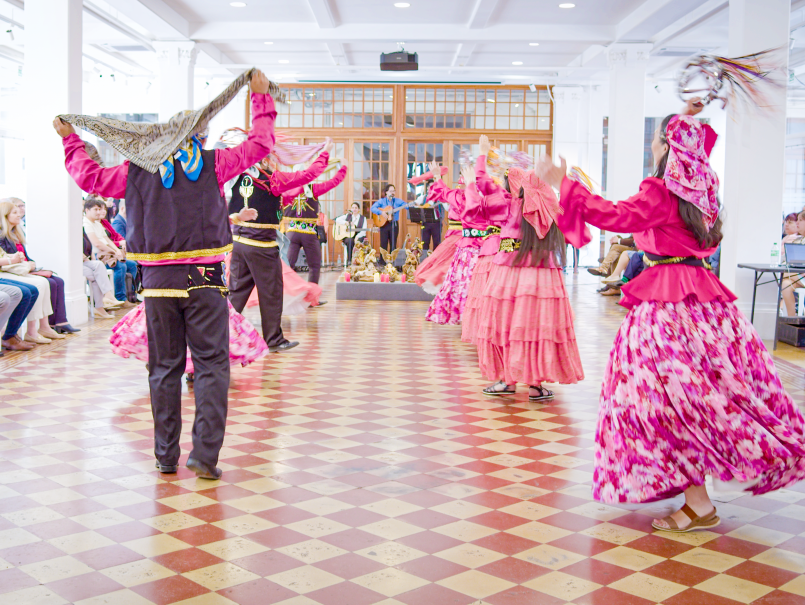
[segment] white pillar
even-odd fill
[[[569,166],[578,166],[596,182],[600,182],[601,168],[602,136],[602,120],[599,112],[592,110],[592,87],[586,89],[580,86],[558,87],[552,89],[554,101],[554,156],[563,156],[567,161]],[[589,225],[592,236],[591,243],[580,250],[579,266],[597,266],[600,253],[600,228]],[[593,114],[598,115],[597,122]],[[597,139],[597,155],[595,141]]]
[[[726,137],[725,186],[720,196],[724,204],[724,238],[722,246],[720,278],[738,297],[737,305],[748,315],[751,306],[754,274],[750,270],[737,268],[738,263],[768,264],[773,243],[780,242],[784,186],[786,123],[786,87],[776,90],[767,88],[766,97],[771,107],[763,109],[742,108],[738,106],[728,106]],[[790,0],[729,0],[729,56],[739,56],[781,46],[786,50],[779,55],[784,62],[781,78],[787,75],[790,8]],[[776,288],[762,285],[759,290],[755,314],[755,325],[762,338],[773,338],[776,313]]]
[[[607,55],[610,72],[610,89],[608,131],[607,182],[607,198],[614,201],[625,199],[638,191],[638,187],[643,177],[643,155],[645,120],[644,111],[645,89],[645,73],[652,44],[614,44],[608,48]]]
[[[81,113],[82,77],[82,0],[27,0],[25,5],[26,31],[24,78],[25,115],[21,117],[26,126],[25,146],[27,194],[27,211],[26,222],[29,253],[39,266],[56,271],[64,281],[68,320],[72,323],[85,323],[87,319],[87,302],[82,271],[82,215],[81,192],[65,170],[63,145],[50,124],[56,115],[66,113]]]
[[[193,41],[169,41],[167,42],[153,42],[157,52],[159,68],[160,101],[159,110],[159,120],[164,123],[172,116],[180,111],[194,108],[194,72],[196,57],[198,52]]]

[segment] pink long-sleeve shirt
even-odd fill
[[[347,166],[342,166],[332,178],[326,181],[319,183],[313,183],[311,186],[313,197],[316,199],[333,189],[343,182],[347,173]],[[293,203],[294,199],[304,192],[304,186],[298,186],[294,188],[286,190],[282,193],[282,205],[287,206]],[[327,153],[319,155],[320,159],[323,155],[327,161],[328,159]],[[324,160],[322,162],[325,168],[328,162]],[[301,173],[289,173],[292,174],[300,174],[306,172],[301,170]]]
[[[482,155],[477,158],[476,165],[476,186],[482,197],[481,206],[483,216],[486,221],[486,226],[502,227],[508,218],[511,210],[511,195],[491,178],[486,171],[486,156]],[[485,238],[479,256],[486,256],[498,254],[501,238],[499,234],[492,234]]]
[[[637,194],[625,200],[614,203],[591,193],[579,183],[567,178],[563,179],[560,198],[561,212],[555,219],[567,242],[580,249],[592,240],[586,222],[610,232],[633,232],[637,249],[660,256],[706,258],[715,252],[716,247],[704,248],[697,241],[680,216],[677,197],[667,189],[662,179],[650,177],[643,181]],[[644,301],[678,302],[689,296],[694,296],[703,303],[718,300],[732,302],[737,298],[712,272],[704,268],[680,264],[662,264],[644,270],[639,276],[622,287],[624,298],[621,304],[629,309]]]
[[[224,197],[224,186],[228,181],[267,156],[275,146],[274,123],[277,115],[272,97],[268,94],[251,93],[251,102],[253,121],[247,140],[233,148],[215,150],[215,170],[221,196]],[[114,167],[102,167],[87,155],[83,142],[76,133],[63,138],[63,144],[65,151],[65,165],[68,172],[81,189],[89,193],[106,197],[125,198],[129,161]],[[145,265],[170,264],[205,264],[223,261],[223,254],[210,257],[163,261],[140,261]]]

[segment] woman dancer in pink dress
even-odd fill
[[[469,285],[483,240],[486,224],[479,214],[481,199],[475,186],[474,174],[468,166],[461,170],[466,184],[462,203],[459,195],[454,197],[462,225],[462,236],[456,243],[456,249],[439,290],[426,313],[426,320],[442,325],[459,325],[461,321],[469,289]],[[435,188],[440,182],[440,172],[434,163]]]
[[[613,345],[600,396],[593,497],[606,502],[645,502],[685,494],[686,506],[668,517],[653,520],[654,529],[679,532],[716,527],[720,521],[705,488],[706,476],[749,484],[747,490],[759,495],[791,485],[805,477],[805,428],[802,415],[784,390],[770,356],[751,324],[733,303],[736,297],[707,268],[706,261],[721,241],[717,178],[709,163],[707,153],[713,144],[707,130],[692,115],[668,115],[656,132],[652,146],[656,169],[655,176],[642,181],[638,194],[615,204],[590,193],[582,185],[567,178],[565,161],[557,168],[548,157],[539,162],[537,174],[553,187],[561,188],[559,225],[569,242],[578,248],[591,240],[585,222],[612,232],[632,232],[650,267],[623,287],[623,305],[629,309]],[[686,114],[699,112],[691,99]]]
[[[541,384],[546,381],[567,384],[576,383],[584,378],[573,325],[573,316],[564,283],[562,269],[565,263],[565,241],[555,222],[559,209],[559,204],[553,191],[531,171],[511,167],[505,178],[512,193],[508,218],[501,228],[499,251],[495,254],[483,288],[477,300],[477,325],[474,337],[478,350],[479,364],[483,376],[498,381],[482,391],[489,397],[514,394],[518,382],[529,385],[529,401],[543,401],[553,398],[553,393]]]
[[[462,235],[462,227],[460,216],[465,200],[465,190],[460,188],[450,189],[439,177],[429,188],[426,200],[430,204],[445,203],[449,204],[448,217],[448,231],[443,241],[418,267],[415,273],[415,283],[429,294],[436,295],[444,281],[445,276],[451,264]],[[432,178],[438,168],[435,164],[431,164],[430,178]],[[466,184],[462,176],[459,181],[460,186]]]

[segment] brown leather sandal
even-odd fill
[[[680,528],[675,520],[670,515],[662,519],[669,527],[661,527],[652,522],[652,527],[657,530],[672,533],[685,533],[701,529],[709,529],[717,527],[720,523],[720,519],[717,515],[715,506],[710,513],[699,517],[689,505],[685,504],[680,510],[691,520],[689,524],[683,528]]]

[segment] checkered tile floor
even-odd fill
[[[589,498],[598,392],[610,345],[625,311],[594,293],[597,282],[585,276],[568,277],[587,380],[578,385],[556,387],[556,400],[549,405],[528,404],[524,387],[514,398],[483,398],[473,349],[459,342],[459,329],[424,322],[424,303],[336,302],[331,282],[324,290],[330,305],[286,321],[286,334],[303,342],[297,349],[233,371],[227,439],[221,455],[222,482],[199,481],[183,467],[177,476],[158,475],[153,468],[151,417],[144,364],[111,355],[104,322],[36,356],[5,357],[0,392],[0,602],[15,605],[265,604],[302,605],[413,605],[708,604],[796,605],[805,603],[805,484],[758,499],[725,492],[717,496],[722,525],[714,531],[677,536],[651,531],[650,519],[679,507],[679,501],[627,507],[599,504]],[[782,361],[783,377],[802,403],[802,371]],[[185,452],[193,413],[193,397],[185,393]]]

